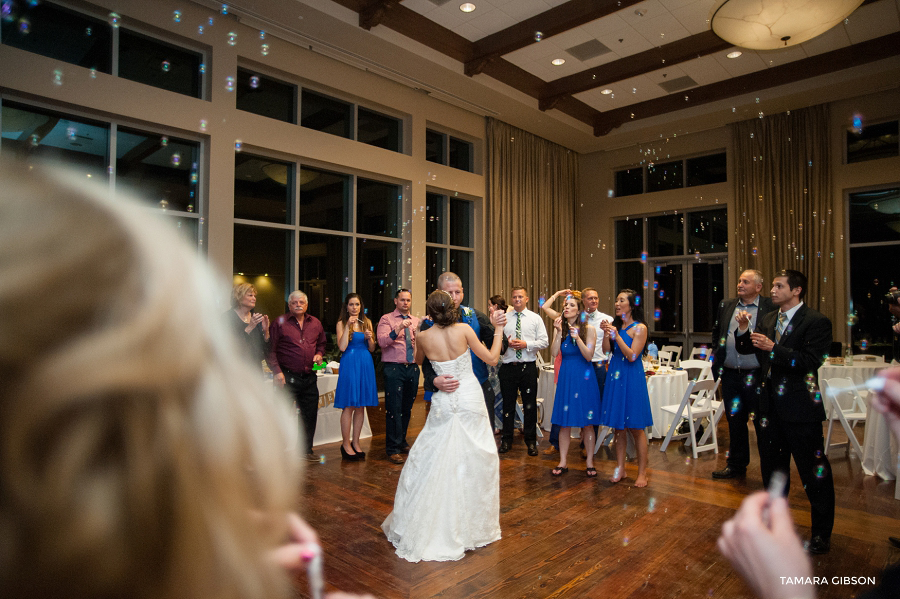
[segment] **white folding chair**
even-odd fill
[[[712,349],[706,346],[700,346],[692,349],[690,355],[690,360],[707,360],[711,359],[712,355]]]
[[[540,352],[536,352],[536,365],[539,369],[544,367],[546,363],[546,362],[543,358]]]
[[[659,451],[665,452],[672,438],[685,439],[691,446],[694,460],[699,452],[713,450],[717,455],[718,451],[716,428],[717,421],[716,414],[722,410],[722,402],[714,400],[719,381],[708,380],[692,381],[688,386],[680,403],[675,405],[661,406],[662,410],[673,415],[673,420]],[[712,439],[711,443],[703,444],[709,436],[708,431],[699,442],[695,442],[696,436],[696,427],[703,418],[708,418]],[[676,431],[683,417],[689,424],[689,433],[678,434]]]
[[[663,345],[659,350],[664,351],[671,352],[672,356],[672,366],[677,366],[679,362],[681,350],[681,346],[669,345]]]
[[[866,405],[856,390],[854,381],[849,378],[831,378],[820,382],[822,400],[825,401],[826,416],[828,423],[824,452],[827,456],[830,449],[845,444],[841,443],[831,444],[830,440],[835,420],[840,422],[848,437],[847,448],[848,455],[851,445],[861,460],[863,453],[853,429],[858,422],[866,420],[867,412]]]
[[[705,360],[695,360],[694,359],[681,361],[681,369],[688,371],[688,375],[691,380],[707,380],[712,378],[712,366],[710,362]]]
[[[673,356],[672,352],[660,350],[658,353],[658,359],[660,366],[674,367],[675,365],[673,362]]]
[[[608,443],[611,444],[614,438],[615,430],[607,426],[600,426],[598,429],[594,451],[594,455],[599,451],[600,447]],[[631,434],[626,434],[626,456],[630,459],[636,458],[636,450]]]

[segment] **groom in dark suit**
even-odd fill
[[[826,417],[817,383],[817,370],[827,355],[832,341],[832,323],[827,317],[805,305],[803,301],[808,286],[807,277],[797,270],[784,270],[774,278],[770,297],[779,310],[766,314],[756,332],[750,332],[750,315],[745,312],[738,316],[739,329],[735,334],[737,349],[741,354],[755,354],[760,364],[760,402],[758,416],[758,444],[763,482],[767,487],[773,471],[779,470],[790,476],[790,458],[793,458],[811,505],[811,539],[807,546],[809,553],[820,554],[829,552],[834,519],[835,497],[831,467],[825,454],[822,424]]]
[[[758,390],[759,362],[754,354],[746,355],[738,353],[735,342],[735,335],[738,325],[736,318],[741,312],[748,312],[750,316],[750,329],[758,332],[764,316],[775,309],[771,299],[760,295],[763,285],[763,275],[757,270],[748,269],[740,274],[737,285],[737,297],[720,302],[712,336],[713,358],[712,375],[720,381],[729,431],[729,449],[725,468],[711,473],[714,479],[728,479],[744,476],[750,460],[748,421],[750,414],[758,412]],[[754,426],[758,432],[759,422],[754,415]]]

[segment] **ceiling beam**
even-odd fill
[[[388,10],[398,5],[400,0],[369,0],[362,8],[359,12],[359,26],[367,31],[380,24]]]
[[[594,134],[599,137],[605,135],[626,122],[648,118],[740,95],[759,91],[813,77],[851,68],[900,54],[900,31],[878,38],[762,71],[748,74],[712,84],[695,88],[647,101],[600,113],[594,123]]]
[[[474,43],[441,26],[422,15],[400,4],[394,4],[384,12],[379,24],[388,28],[460,62],[465,63],[474,51]],[[485,62],[483,73],[537,100],[545,83],[542,79],[499,57]],[[558,102],[555,108],[585,124],[592,126],[600,112],[573,97],[567,97]],[[366,0],[332,0],[335,2],[358,13],[366,9],[369,4]]]
[[[570,30],[638,3],[643,0],[570,0],[570,1],[483,38],[475,42],[472,56],[465,63],[465,73],[470,76],[480,73],[484,63],[537,42],[534,35],[539,31],[542,35],[542,39]]]
[[[555,105],[559,97],[571,95],[655,71],[666,66],[670,66],[731,48],[732,44],[723,40],[710,30],[705,32],[684,38],[671,43],[555,80],[545,85],[540,95],[540,109],[544,110]]]

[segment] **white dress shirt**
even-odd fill
[[[516,350],[511,347],[502,355],[502,363],[527,362],[535,362],[537,352],[549,346],[549,338],[542,318],[537,314],[525,308],[520,313],[511,309],[507,314],[507,321],[503,331],[509,340],[516,339],[516,327],[517,315],[520,315],[521,339],[526,342],[527,347],[521,351],[521,358],[516,358]]]
[[[804,302],[801,301],[796,305],[783,313],[786,315],[786,320],[784,323],[784,328],[782,332],[782,339],[790,330],[790,324],[794,316]],[[776,333],[778,328],[778,319],[776,316]],[[779,308],[778,316],[780,316],[781,312]]]
[[[591,361],[597,363],[606,361],[609,357],[603,350],[603,340],[605,333],[599,324],[604,321],[613,322],[613,317],[596,310],[590,313],[585,312],[585,322],[593,326],[597,332],[596,343]]]

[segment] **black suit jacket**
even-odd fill
[[[717,318],[712,333],[713,364],[712,369],[714,378],[718,378],[719,374],[724,366],[726,358],[726,339],[739,299],[740,298],[723,299],[718,306]],[[759,332],[759,328],[765,315],[776,309],[770,298],[760,295],[758,305],[754,331]]]
[[[825,412],[817,383],[817,371],[828,354],[832,340],[832,323],[827,317],[803,304],[795,313],[781,339],[769,353],[752,347],[749,331],[742,335],[736,335],[736,347],[741,354],[756,353],[761,366],[760,378],[762,389],[760,400],[760,411],[763,415],[772,413],[785,422],[819,422],[825,420]],[[766,314],[757,330],[774,341],[778,314],[777,310]]]

